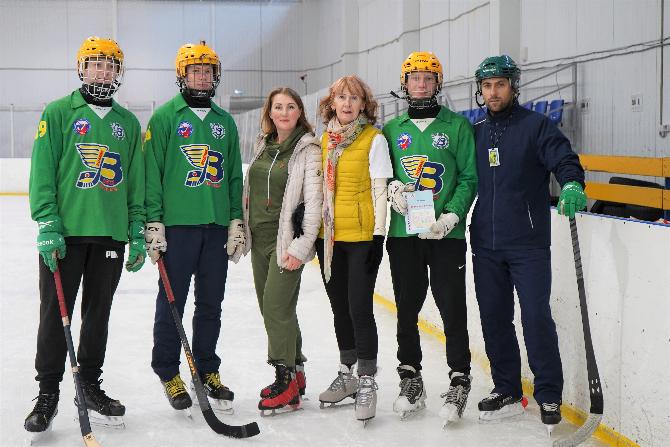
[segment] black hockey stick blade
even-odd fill
[[[211,429],[218,434],[234,438],[247,438],[257,435],[261,432],[256,422],[251,423],[239,426],[229,425],[219,420],[215,415],[209,403],[208,398],[196,367],[187,337],[185,333],[181,318],[174,302],[174,296],[163,260],[159,257],[158,266],[161,280],[163,284],[176,327],[182,344],[187,362],[189,366],[195,390],[201,410],[205,420]]]
[[[64,333],[74,380],[77,399],[77,402],[85,402],[83,395],[75,352],[71,333],[69,317],[67,311],[60,272],[58,268],[53,274],[61,318],[63,322]],[[82,406],[77,405],[78,411],[78,419],[84,443],[86,447],[103,447],[97,441],[93,435],[87,410],[85,404]]]
[[[601,384],[594,352],[593,348],[585,289],[580,249],[576,221],[574,217],[569,219],[575,265],[579,298],[583,328],[590,401],[590,413],[583,425],[575,432],[568,436],[557,440],[553,443],[553,447],[571,447],[576,446],[589,439],[599,425],[603,415],[604,403]]]

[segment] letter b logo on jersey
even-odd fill
[[[415,190],[432,190],[434,195],[439,193],[443,186],[442,175],[445,171],[445,167],[440,163],[429,161],[427,156],[423,155],[404,156],[400,160],[404,170],[408,177],[415,180]]]
[[[223,157],[221,153],[210,149],[209,145],[205,144],[180,145],[181,150],[190,164],[196,169],[189,171],[186,176],[185,185],[189,187],[198,187],[206,181],[209,185],[214,186],[221,182],[224,176],[222,164],[223,164]]]
[[[76,187],[82,189],[90,189],[101,183],[104,187],[113,188],[122,182],[123,176],[120,153],[110,152],[108,146],[94,143],[77,143],[75,145],[80,155],[82,163],[88,168],[92,168],[94,170],[81,172],[76,183]]]

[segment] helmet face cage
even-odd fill
[[[123,82],[124,70],[124,63],[111,55],[98,54],[100,55],[89,55],[81,57],[78,61],[78,71],[79,79],[83,82],[82,87],[86,93],[98,100],[106,100],[111,99]]]
[[[197,62],[193,60],[184,61],[180,61],[178,69],[177,84],[181,92],[185,93],[192,97],[199,98],[206,98],[213,97],[218,86],[221,80],[221,66],[219,61],[213,63],[210,61],[211,57],[201,57],[201,61]],[[207,65],[213,68],[211,88],[204,90],[196,89],[188,87],[187,81],[188,71],[188,66],[200,66],[202,73]]]
[[[404,98],[408,103],[411,108],[418,109],[424,109],[433,107],[437,105],[437,97],[442,87],[441,82],[440,84],[438,74],[431,71],[423,70],[412,70],[404,74],[404,82],[401,83],[401,91],[405,94]],[[417,72],[430,72],[435,76],[436,86],[434,94],[429,98],[411,98],[407,88],[407,84],[410,74],[414,73]]]

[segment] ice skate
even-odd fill
[[[102,380],[93,381],[91,382],[82,380],[81,384],[86,407],[89,417],[90,423],[97,426],[110,428],[121,429],[126,427],[123,418],[125,412],[125,406],[118,400],[110,398],[100,386]],[[79,406],[76,396],[74,400],[76,406]],[[78,421],[78,415],[74,418]]]
[[[540,406],[541,418],[542,422],[545,426],[548,436],[551,436],[553,430],[558,424],[562,420],[560,409],[560,403],[542,403]]]
[[[225,414],[231,415],[235,412],[232,405],[234,398],[234,392],[233,392],[221,382],[219,372],[214,372],[212,373],[207,373],[202,380],[203,385],[208,397],[211,408],[215,411]],[[191,380],[191,390],[197,402],[197,395],[195,392],[195,387],[193,382]]]
[[[447,392],[439,396],[446,399],[439,413],[439,417],[443,420],[443,428],[461,418],[465,408],[471,387],[472,376],[457,372],[452,372],[450,386]]]
[[[301,402],[298,385],[295,372],[283,365],[277,363],[276,368],[276,381],[270,387],[270,393],[259,401],[258,407],[262,417],[269,416],[274,416],[278,410],[286,409],[290,411],[300,410]]]
[[[299,389],[300,395],[304,397],[306,386],[306,378],[304,370],[304,365],[300,364],[296,364],[296,378]],[[260,392],[260,397],[263,398],[267,397],[271,392],[273,383],[263,388]],[[270,364],[274,366],[274,362],[267,362]]]
[[[364,427],[367,425],[368,421],[375,417],[376,413],[377,396],[376,393],[378,387],[373,376],[365,375],[359,377],[355,400],[355,416],[357,420],[362,421]]]
[[[161,381],[164,392],[172,408],[183,413],[186,417],[190,418],[192,417],[191,412],[192,401],[190,396],[186,389],[185,385],[178,373],[170,380],[165,382]]]
[[[353,374],[353,367],[348,367],[342,364],[337,374],[337,376],[326,390],[319,395],[320,408],[325,408],[328,403],[330,407],[348,397],[356,399],[356,393],[358,386],[358,379]]]
[[[480,414],[479,418],[480,422],[489,422],[509,418],[523,414],[527,401],[525,397],[514,398],[514,397],[493,392],[478,403],[478,407],[480,411]]]
[[[40,392],[38,396],[32,400],[37,400],[33,409],[26,418],[24,423],[24,427],[28,434],[24,441],[24,445],[31,445],[40,441],[49,435],[52,429],[53,420],[58,412],[57,407],[59,399],[59,392],[53,393],[44,393]]]
[[[400,415],[402,421],[426,408],[425,401],[427,397],[421,374],[414,367],[407,365],[400,365],[397,369],[401,379],[400,386],[400,392],[393,405],[393,410]]]

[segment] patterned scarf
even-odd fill
[[[330,279],[331,275],[331,263],[333,254],[334,234],[334,202],[336,182],[336,170],[338,161],[344,150],[354,142],[368,122],[367,118],[361,114],[357,119],[346,125],[340,125],[336,117],[333,117],[328,124],[326,132],[328,137],[326,167],[324,178],[324,199],[322,211],[323,224],[324,228],[324,275],[327,283]]]

